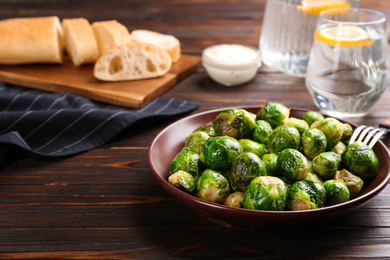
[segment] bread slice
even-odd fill
[[[83,18],[73,18],[69,19],[62,19],[62,25],[64,32],[64,36],[65,48],[72,61],[75,66],[79,66],[88,63],[92,63],[96,61],[99,55],[98,45],[96,40],[91,26],[87,19]]]
[[[167,73],[170,69],[172,64],[170,56],[167,52],[151,44],[142,42],[133,42],[128,44],[114,47],[111,48],[102,55],[99,58],[95,64],[93,73],[96,78],[105,81],[113,81],[136,80],[158,77]]]
[[[12,18],[0,21],[0,64],[15,64],[38,63],[62,63],[63,59],[63,32],[60,20],[57,16],[51,16],[47,17],[19,18]]]
[[[99,51],[99,55],[103,55],[104,52],[112,47],[126,44],[131,42],[129,30],[124,25],[120,23],[115,20],[110,20],[108,21],[101,21],[92,23],[92,28],[94,32],[98,45]]]
[[[164,34],[148,30],[133,30],[130,35],[132,39],[143,42],[147,42],[155,45],[162,49],[166,50],[169,54],[171,56],[172,62],[177,62],[179,59],[181,55],[181,48],[180,41],[175,37],[171,35]]]

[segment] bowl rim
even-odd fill
[[[180,119],[166,126],[153,140],[149,148],[148,155],[149,166],[155,178],[166,191],[175,197],[173,193],[177,193],[200,204],[227,211],[236,212],[245,212],[245,214],[260,214],[272,216],[295,216],[311,214],[320,214],[324,212],[334,212],[340,210],[340,208],[346,209],[351,209],[357,207],[357,205],[362,206],[386,187],[390,180],[390,171],[387,172],[385,178],[376,186],[374,188],[363,194],[346,202],[330,206],[315,209],[296,211],[279,211],[259,210],[240,208],[236,208],[208,201],[195,197],[195,196],[173,186],[158,173],[155,168],[152,156],[152,152],[159,138],[176,125],[193,118],[222,111],[227,109],[236,108],[241,108],[247,110],[256,109],[260,109],[262,106],[251,105],[253,106],[234,106],[214,109],[193,114]],[[390,166],[390,155],[389,151],[382,141],[379,140],[374,147],[379,146],[384,152],[388,160],[386,160]],[[289,107],[290,111],[304,112],[311,111],[306,109],[293,107]],[[337,119],[341,122],[350,124],[355,129],[357,125],[336,117],[333,117]],[[332,117],[326,114],[319,112],[326,117]],[[166,189],[167,185],[169,185],[173,189]],[[178,197],[177,199],[181,200],[185,198]]]

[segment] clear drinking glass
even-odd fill
[[[373,107],[388,87],[389,78],[388,65],[388,46],[386,34],[386,19],[384,14],[373,10],[363,9],[332,9],[324,12],[319,16],[309,62],[306,80],[306,85],[312,96],[314,103],[326,114],[337,117],[362,117],[371,111]]]
[[[259,47],[262,57],[262,62],[268,66],[292,75],[301,77],[305,77],[311,46],[312,48],[313,37],[319,13],[324,10],[342,7],[344,8],[357,7],[359,0],[267,0],[263,21]]]

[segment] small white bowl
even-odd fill
[[[202,62],[208,74],[212,79],[221,84],[228,87],[240,85],[253,79],[261,65],[260,50],[254,47],[235,44],[220,44],[207,47],[202,53]]]

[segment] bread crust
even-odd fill
[[[140,30],[133,30],[130,35],[131,38],[138,41],[145,42],[156,45],[158,47],[167,51],[171,57],[173,63],[177,62],[180,59],[181,55],[181,48],[180,41],[175,37],[171,35],[159,33],[160,32],[149,31],[151,30],[138,29]]]
[[[170,70],[172,63],[170,56],[167,52],[151,44],[143,42],[133,42],[123,45],[115,46],[108,50],[101,56],[99,58],[95,64],[94,69],[94,76],[98,79],[106,81],[114,81],[135,80],[151,78],[162,76]]]
[[[92,28],[96,38],[98,45],[99,51],[99,55],[103,55],[105,51],[109,49],[114,46],[124,45],[131,42],[130,35],[129,31],[128,31],[127,27],[115,20],[109,20],[107,21],[100,21],[92,23]]]
[[[79,66],[83,64],[92,63],[96,61],[99,55],[98,45],[96,40],[91,26],[87,19],[83,18],[72,18],[68,19],[62,19],[62,25],[64,33],[65,48],[72,61],[75,66]]]
[[[15,64],[38,63],[62,63],[63,59],[63,30],[59,18],[56,16],[52,16],[48,17],[16,18],[12,18],[0,21],[0,64]]]

